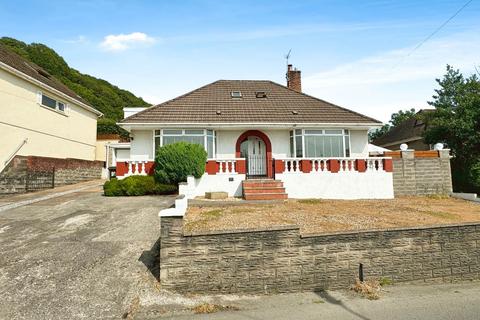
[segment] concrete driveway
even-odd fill
[[[156,242],[159,236],[158,211],[174,203],[174,196],[156,197],[141,197],[109,198],[101,196],[101,190],[98,186],[93,188],[13,209],[0,212],[0,319],[120,319],[137,308],[140,292],[145,291],[154,291],[159,288],[154,276],[158,272],[158,264],[155,260]]]

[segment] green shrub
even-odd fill
[[[176,193],[177,189],[176,185],[169,185],[156,183],[153,176],[132,176],[126,178],[122,180],[115,179],[105,182],[104,187],[104,192],[105,196],[131,196],[154,195],[159,195],[172,194]]]
[[[123,191],[121,186],[120,184],[120,180],[113,178],[112,180],[106,181],[103,187],[104,191],[104,194],[107,196],[119,196],[123,195]]]
[[[171,144],[169,144],[158,149],[155,159],[155,173],[154,175],[157,182],[167,184],[172,184],[176,185],[180,182],[184,182],[187,180],[187,176],[191,175],[199,179],[204,174],[207,157],[207,153],[201,145],[182,142]]]

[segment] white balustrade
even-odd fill
[[[367,159],[366,160],[366,170],[370,172],[381,171],[383,171],[383,158],[369,158]]]
[[[237,159],[219,159],[218,161],[217,159],[218,166],[218,170],[217,174],[236,174],[237,172]]]
[[[122,177],[125,177],[135,175],[147,175],[146,170],[146,165],[148,161],[140,160],[126,160],[128,168],[128,172]]]
[[[327,159],[312,159],[312,172],[324,172],[328,171],[327,163]]]
[[[288,173],[297,173],[301,172],[300,167],[300,163],[301,159],[285,159],[285,172]]]
[[[329,161],[334,160],[338,161],[339,165],[339,172],[358,172],[358,169],[356,165],[356,160],[364,160],[365,162],[367,172],[384,172],[383,160],[387,158],[379,157],[373,158],[312,158],[302,159],[292,158],[276,159],[284,162],[285,168],[284,173],[293,174],[302,172],[301,167],[301,161],[311,161],[311,173],[315,173],[330,172],[330,166],[328,165]]]

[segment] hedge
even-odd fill
[[[204,174],[207,157],[207,153],[202,145],[183,142],[176,142],[178,143],[169,144],[159,148],[156,154],[155,161],[155,171],[154,175],[157,182],[167,184],[172,184],[176,185],[187,180],[187,176],[191,175],[196,178],[200,178]]]
[[[174,194],[177,192],[177,188],[175,185],[155,183],[154,177],[150,176],[132,176],[121,180],[114,178],[109,181],[105,182],[103,187],[105,196],[131,196],[154,195],[159,195]]]

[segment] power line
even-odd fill
[[[473,0],[469,0],[462,6],[451,16],[436,29],[430,34],[422,41],[416,46],[405,56],[401,59],[398,64],[394,66],[394,68],[400,64],[403,60],[407,58],[417,50],[424,44],[440,31],[442,29],[452,20],[472,2],[473,2]]]

